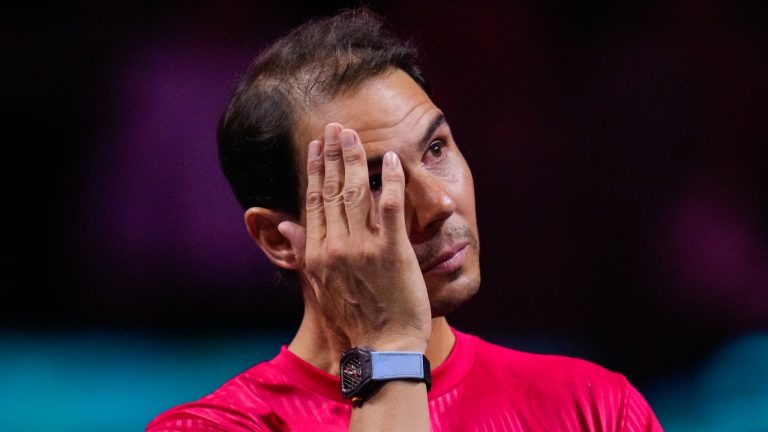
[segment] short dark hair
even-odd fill
[[[226,110],[220,119],[217,132],[218,154],[222,169],[243,209],[254,207],[263,207],[286,212],[298,218],[300,213],[297,166],[293,144],[292,133],[299,113],[331,100],[343,91],[356,88],[394,68],[402,69],[429,94],[429,87],[416,63],[417,51],[411,43],[398,39],[384,26],[383,19],[365,7],[342,11],[331,17],[312,20],[290,31],[255,59],[235,89]]]

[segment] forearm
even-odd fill
[[[398,381],[391,381],[382,386],[377,392],[364,402],[361,406],[353,408],[349,431],[353,432],[364,431],[430,431],[430,426],[426,384],[422,382]]]

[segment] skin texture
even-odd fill
[[[351,346],[367,346],[379,350],[424,351],[435,369],[448,356],[454,340],[444,316],[474,295],[480,284],[479,247],[471,173],[440,111],[418,85],[405,73],[395,69],[318,107],[307,111],[293,131],[296,147],[306,208],[298,222],[283,214],[263,208],[251,208],[244,215],[249,232],[273,262],[286,269],[299,270],[305,303],[304,319],[289,349],[310,363],[337,375],[339,354]],[[354,409],[350,430],[429,430],[425,384],[399,381],[388,383],[359,409]]]

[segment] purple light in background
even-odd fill
[[[190,37],[158,39],[117,65],[112,92],[112,122],[102,129],[104,138],[101,146],[90,161],[90,189],[84,191],[87,212],[89,256],[83,256],[88,273],[99,273],[97,285],[129,284],[137,289],[154,280],[180,281],[179,286],[249,286],[258,278],[271,281],[272,267],[249,238],[242,221],[242,212],[219,169],[216,151],[215,129],[238,73],[242,72],[253,53],[244,54]],[[108,293],[109,298],[122,297],[121,293]],[[227,295],[217,291],[219,297]]]
[[[730,322],[743,322],[760,325],[766,323],[768,307],[768,245],[761,243],[756,210],[748,192],[734,179],[719,179],[712,172],[700,173],[693,176],[684,186],[682,193],[671,206],[658,240],[659,252],[679,292],[671,294],[681,297],[684,303],[679,309],[681,313],[701,313],[728,318]]]

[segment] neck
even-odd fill
[[[308,289],[303,289],[305,306],[303,319],[295,337],[289,345],[288,349],[302,359],[319,368],[334,375],[339,375],[339,360],[341,353],[351,347],[349,340],[337,327],[324,316],[320,310],[313,293],[307,293]],[[445,361],[454,345],[455,337],[449,326],[445,317],[432,318],[431,335],[427,346],[426,355],[433,370]]]

